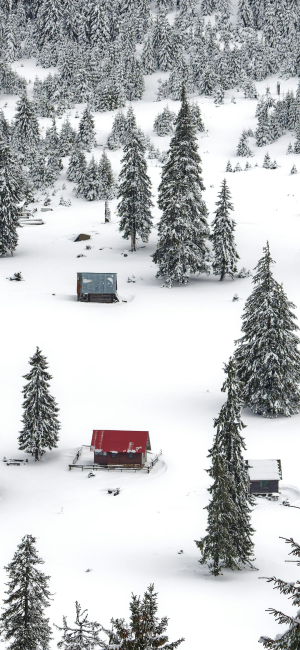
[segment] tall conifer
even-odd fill
[[[15,553],[12,562],[5,567],[9,577],[8,588],[6,592],[7,596],[4,600],[4,610],[0,618],[0,625],[5,640],[10,642],[8,646],[9,650],[48,650],[51,637],[51,630],[49,624],[49,619],[45,618],[44,609],[50,605],[50,594],[48,586],[49,578],[37,567],[45,562],[39,557],[35,546],[36,540],[32,535],[26,535],[22,540]]]
[[[35,460],[38,461],[47,449],[52,449],[57,447],[58,437],[60,426],[57,415],[59,410],[55,401],[49,392],[49,382],[52,378],[47,370],[48,364],[46,357],[42,355],[38,346],[35,353],[28,363],[33,367],[24,377],[28,382],[23,390],[24,399],[23,406],[24,411],[23,416],[23,429],[19,436],[19,449],[23,450],[35,456]]]
[[[242,318],[243,322],[242,327],[243,337],[236,342],[237,346],[235,353],[238,376],[243,386],[243,396],[245,405],[251,408],[253,412],[268,417],[275,417],[280,414],[287,416],[300,412],[300,394],[299,390],[300,372],[300,356],[298,346],[299,340],[295,333],[298,328],[295,322],[296,318],[292,311],[296,306],[289,301],[282,287],[274,278],[270,267],[275,263],[271,257],[268,241],[263,251],[263,256],[255,267],[256,273],[253,278],[254,288],[246,302]]]
[[[18,160],[11,150],[9,144],[0,137],[0,257],[9,252],[13,255],[18,243],[18,239],[17,228],[19,224],[20,210],[20,201],[22,200],[24,187],[22,171]]]
[[[124,147],[124,154],[122,160],[122,167],[119,178],[119,185],[118,196],[120,200],[118,207],[118,213],[121,218],[119,229],[123,234],[124,239],[131,239],[131,251],[136,251],[136,239],[138,235],[144,243],[148,241],[152,226],[151,206],[153,205],[151,199],[151,181],[147,172],[147,164],[145,158],[146,149],[136,124],[136,120],[132,108],[129,108],[126,123],[126,141]]]
[[[205,189],[201,175],[201,159],[197,150],[197,141],[194,123],[184,89],[183,88],[181,107],[175,122],[175,132],[171,140],[167,163],[163,166],[161,182],[159,188],[159,197],[158,204],[163,213],[158,228],[159,238],[156,252],[153,256],[153,261],[160,266],[156,277],[163,276],[167,286],[172,286],[173,282],[187,283],[191,274],[209,271],[209,253],[207,243],[209,235],[209,229],[207,221],[207,209],[201,193]]]
[[[221,282],[227,274],[233,278],[237,270],[237,261],[239,258],[234,239],[235,221],[230,216],[230,212],[234,209],[231,200],[231,195],[225,178],[221,184],[221,189],[218,195],[219,199],[216,203],[217,209],[215,212],[215,217],[212,223],[213,232],[212,237],[214,257],[212,267],[215,275],[220,275]]]

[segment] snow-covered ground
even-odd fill
[[[130,244],[121,238],[115,214],[116,201],[112,203],[112,224],[104,224],[104,204],[76,199],[66,178],[67,157],[57,188],[66,182],[67,190],[51,195],[53,211],[42,214],[46,225],[20,228],[20,243],[14,256],[1,259],[0,277],[2,346],[0,350],[1,384],[1,455],[18,458],[17,438],[20,428],[23,376],[28,370],[28,360],[38,345],[48,358],[53,379],[51,389],[60,406],[62,428],[58,450],[46,454],[42,462],[17,467],[0,464],[0,507],[2,530],[0,549],[1,585],[6,578],[2,567],[9,562],[23,534],[35,534],[46,573],[51,576],[53,603],[49,612],[51,622],[61,623],[62,613],[74,620],[74,599],[89,609],[91,618],[107,625],[111,616],[127,616],[131,591],[141,595],[152,581],[159,593],[159,614],[168,614],[170,640],[185,636],[185,650],[201,647],[252,650],[261,634],[273,636],[281,630],[264,609],[275,605],[287,612],[292,607],[260,577],[275,575],[291,581],[298,578],[296,565],[284,563],[289,549],[278,536],[300,538],[299,510],[281,506],[282,499],[289,498],[291,504],[300,505],[299,432],[300,417],[268,419],[243,412],[248,458],[281,458],[283,472],[282,495],[278,503],[259,499],[253,513],[257,571],[226,572],[216,579],[198,562],[199,554],[194,541],[204,535],[208,497],[207,454],[214,434],[213,423],[226,396],[219,392],[225,376],[221,368],[232,352],[239,333],[244,302],[251,291],[251,278],[220,283],[215,276],[192,278],[188,286],[163,289],[150,256],[155,250],[157,231],[154,226],[149,243],[126,257],[121,254]],[[299,275],[300,261],[299,176],[289,174],[294,162],[300,171],[300,156],[286,154],[290,133],[268,147],[271,158],[277,160],[279,169],[268,170],[261,168],[266,149],[257,149],[252,138],[250,142],[258,167],[242,173],[226,174],[235,208],[236,236],[241,268],[253,269],[268,238],[275,262],[274,274],[294,303],[300,307]],[[199,136],[207,203],[212,221],[215,202],[228,158],[236,165],[235,150],[242,128],[255,128],[255,100],[244,100],[242,93],[228,91],[223,106],[216,108],[211,98],[197,97],[208,133]],[[67,471],[79,445],[90,443],[93,428],[149,430],[153,453],[164,452],[152,473],[98,473],[89,480],[86,472]],[[86,304],[76,302],[76,271],[117,272],[119,294],[125,301],[114,305]],[[155,115],[167,104],[178,111],[179,102],[154,102],[159,74],[148,77],[144,100],[133,104],[138,123],[160,149],[168,148],[169,138],[158,138],[152,131]],[[93,153],[99,159],[115,113],[95,114],[98,146]],[[13,67],[30,79],[48,73],[31,61],[15,63]],[[13,117],[16,98],[1,95],[0,104],[9,120]],[[161,166],[152,159],[148,164],[156,198]],[[116,175],[120,169],[121,151],[108,152]],[[257,85],[261,94],[268,84],[275,97],[277,77]],[[6,278],[21,270],[25,282],[9,282]],[[297,87],[297,79],[280,82],[283,91]],[[80,232],[92,235],[90,242],[73,242]],[[61,194],[73,202],[70,208],[58,206]],[[122,489],[116,498],[106,492],[110,486]],[[72,125],[77,126],[76,109],[83,110],[82,106],[70,111]],[[47,128],[51,120],[40,119],[41,127]],[[41,194],[36,217],[45,198]],[[152,210],[157,224],[159,210]],[[134,274],[136,283],[126,282]],[[235,292],[241,299],[231,302]]]

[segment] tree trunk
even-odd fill
[[[105,200],[105,223],[110,223],[111,219],[111,214],[108,200]]]
[[[137,251],[136,250],[136,220],[134,216],[132,220],[131,239],[131,252]]]
[[[35,461],[39,461],[40,459],[39,455],[39,451],[37,447],[35,450]]]
[[[220,281],[223,281],[225,277],[226,273],[225,269],[222,269],[220,277]]]

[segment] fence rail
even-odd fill
[[[100,470],[104,470],[111,471],[109,470],[131,471],[145,471],[149,474],[158,461],[160,456],[162,455],[162,450],[151,460],[149,464],[142,466],[133,464],[129,465],[107,465],[91,464],[85,465],[77,464],[78,459],[79,459],[81,454],[84,447],[89,447],[89,445],[82,445],[79,449],[74,459],[73,460],[72,464],[69,464],[69,469],[70,471],[75,468],[77,469],[95,471]]]

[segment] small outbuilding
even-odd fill
[[[94,453],[94,463],[106,466],[110,465],[143,467],[147,460],[147,451],[151,450],[149,431],[101,430],[94,430],[91,445],[91,449]]]
[[[279,492],[279,482],[282,478],[281,460],[276,459],[258,459],[254,460],[247,460],[248,472],[250,484],[250,492],[254,494],[270,494]]]
[[[111,303],[118,302],[117,289],[117,273],[77,273],[77,300],[83,302]]]

